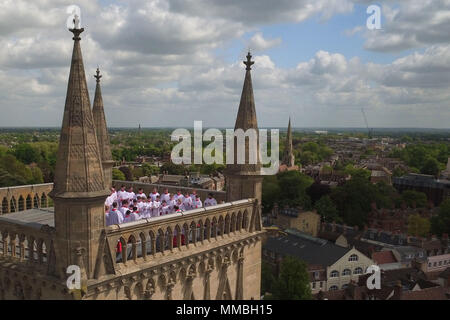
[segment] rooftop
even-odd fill
[[[31,227],[37,228],[38,229],[45,225],[47,225],[51,227],[55,227],[54,218],[54,208],[50,208],[40,209],[37,208],[33,209],[11,213],[4,215],[0,216],[0,222],[8,222],[21,225],[25,225]]]
[[[332,265],[350,250],[349,248],[345,248],[336,245],[325,240],[311,237],[300,232],[288,229],[286,230],[287,236],[282,236],[275,238],[268,238],[264,246],[264,248],[270,251],[278,253],[284,256],[288,255],[296,257],[304,261],[308,264],[327,266]]]

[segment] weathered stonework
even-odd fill
[[[104,200],[109,193],[103,169],[101,152],[106,138],[104,116],[99,123],[104,127],[99,135],[90,107],[80,45],[80,35],[83,29],[72,29],[75,39],[53,189],[50,194],[54,202],[54,214],[48,210],[44,213],[34,210],[18,212],[0,217],[0,299],[185,299],[259,299],[261,275],[261,238],[263,234],[260,209],[261,197],[261,177],[251,170],[244,171],[240,167],[229,176],[230,181],[228,202],[215,206],[188,211],[182,214],[174,214],[105,227]],[[81,288],[70,290],[67,286],[67,266],[75,265],[80,268]],[[248,59],[243,98],[240,102],[244,109],[253,101],[249,69],[252,62]],[[98,96],[94,104],[101,105]]]

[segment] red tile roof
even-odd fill
[[[387,251],[374,252],[372,255],[372,260],[373,260],[379,265],[390,263],[395,263],[398,261],[397,260],[393,254],[392,251],[389,250]]]

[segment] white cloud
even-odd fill
[[[282,41],[281,38],[271,39],[265,39],[262,34],[261,32],[258,32],[253,35],[249,41],[248,47],[253,51],[261,51],[269,49],[273,47],[278,46],[280,45]]]

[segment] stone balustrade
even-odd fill
[[[43,208],[52,207],[53,203],[48,194],[53,189],[53,183],[47,183],[43,184],[29,185],[0,188],[0,198],[1,204],[0,211],[0,215],[9,213],[22,211],[34,208]],[[167,187],[170,193],[174,193],[178,190],[181,190],[184,194],[186,191],[191,192],[193,188],[169,185],[143,183],[137,182],[113,180],[113,184],[119,189],[122,184],[128,187],[132,186],[137,191],[141,187],[147,195],[156,187],[160,193]],[[207,198],[209,193],[213,193],[214,196],[218,203],[226,200],[226,192],[220,191],[215,191],[203,189],[196,189],[203,202]]]
[[[8,213],[22,211],[34,208],[44,208],[52,206],[52,202],[48,194],[53,189],[53,183],[47,183],[45,184],[41,184],[18,186],[0,188],[0,202],[1,200],[0,214],[6,214]]]
[[[219,242],[235,241],[242,237],[247,237],[249,232],[258,231],[250,227],[250,221],[255,210],[255,200],[247,199],[189,211],[182,214],[177,213],[108,227],[106,236],[114,261],[114,270],[118,270],[130,263],[137,264],[144,262],[150,262],[154,259],[161,263],[161,258],[173,256],[175,259],[177,254],[181,254],[188,249],[191,255],[193,251],[202,251],[207,250],[209,246],[217,246]]]
[[[2,220],[0,223],[0,257],[3,261],[7,261],[13,263],[25,263],[27,268],[41,271],[43,274],[54,275],[55,260],[54,241],[55,229],[47,225],[42,226],[37,224],[35,226],[28,224],[19,223],[13,220],[9,221]]]

